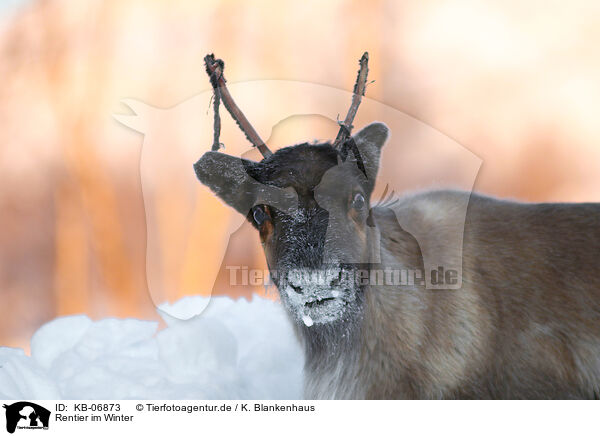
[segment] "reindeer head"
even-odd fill
[[[383,123],[372,123],[351,137],[352,122],[365,89],[368,57],[365,53],[362,59],[351,108],[334,143],[303,143],[283,148],[272,154],[249,124],[228,93],[222,73],[223,63],[210,55],[205,59],[215,92],[215,140],[212,151],[206,153],[194,166],[198,179],[229,205],[246,216],[258,231],[272,277],[280,292],[281,299],[293,317],[308,326],[342,322],[359,313],[362,302],[362,290],[356,279],[356,270],[369,260],[370,247],[369,227],[373,226],[370,205],[370,199],[378,169],[381,149],[388,136],[388,129]],[[260,149],[265,158],[259,162],[254,162],[218,152],[218,105],[221,99],[252,143]]]

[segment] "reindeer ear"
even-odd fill
[[[226,203],[242,214],[246,215],[253,206],[256,197],[255,186],[258,182],[250,175],[256,173],[256,169],[257,163],[218,152],[209,151],[202,156],[194,165],[196,175],[200,182],[207,186],[219,197]]]
[[[381,149],[385,143],[389,135],[389,130],[387,126],[380,122],[375,122],[368,125],[352,136],[360,155],[359,159],[364,167],[366,174],[368,183],[372,190],[378,172]]]
[[[227,204],[242,214],[247,215],[254,205],[265,204],[289,214],[297,210],[298,200],[297,194],[292,187],[282,188],[262,183],[257,180],[261,170],[261,164],[256,162],[228,155],[218,152],[209,151],[199,160],[194,165],[194,169],[199,180],[210,189]]]

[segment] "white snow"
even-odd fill
[[[314,323],[312,319],[309,315],[304,315],[303,314],[302,319],[304,323],[307,327],[311,327],[313,324]]]
[[[186,297],[173,304],[160,305],[159,312],[168,326],[158,332],[158,322],[130,319],[106,319],[94,321],[83,315],[58,318],[42,326],[33,336],[31,342],[31,357],[19,349],[0,347],[0,399],[275,399],[301,399],[303,354],[281,303],[254,296],[251,302],[243,299],[233,300],[227,297]],[[186,320],[192,313],[202,313]]]

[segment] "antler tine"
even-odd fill
[[[360,67],[358,73],[353,92],[352,102],[349,110],[343,123],[340,124],[340,129],[336,138],[333,144],[333,148],[339,149],[349,137],[353,127],[352,123],[355,117],[362,98],[365,94],[368,72],[368,63],[369,57],[368,52],[365,52],[359,62]]]
[[[223,74],[224,66],[224,62],[219,59],[215,59],[214,54],[208,54],[204,59],[206,67],[206,71],[210,78],[215,94],[215,137],[213,146],[213,150],[219,147],[217,127],[220,132],[220,122],[218,119],[218,104],[221,100],[232,117],[250,142],[257,148],[265,158],[271,156],[272,153],[234,101],[226,86],[226,81]]]

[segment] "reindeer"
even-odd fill
[[[600,204],[530,204],[496,199],[473,193],[446,190],[425,192],[400,198],[393,207],[370,206],[382,148],[388,137],[388,127],[376,121],[351,136],[352,123],[366,87],[368,55],[363,55],[350,109],[333,143],[298,144],[270,152],[228,93],[223,74],[224,63],[210,55],[204,59],[215,93],[215,131],[213,148],[193,165],[198,179],[226,203],[247,217],[259,234],[272,278],[305,351],[305,397],[315,399],[543,399],[598,398],[600,389]],[[369,279],[375,270],[426,271],[423,248],[433,249],[451,264],[457,264],[452,246],[457,221],[463,225],[457,286],[431,290],[423,280],[406,283],[374,283]],[[264,157],[259,163],[219,153],[219,104],[221,100],[254,146],[260,150]],[[461,221],[461,204],[469,205]]]

